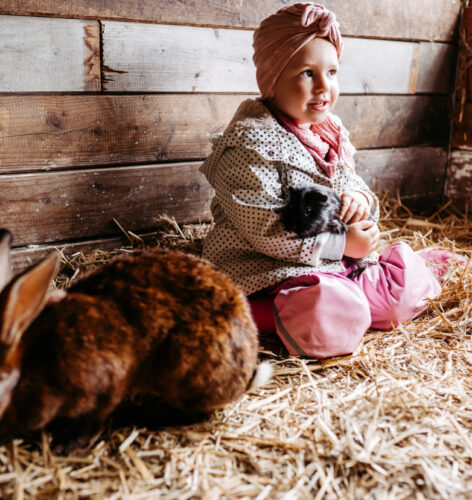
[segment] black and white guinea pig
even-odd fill
[[[300,237],[312,237],[323,232],[328,232],[338,234],[346,233],[347,227],[340,217],[342,202],[341,198],[333,189],[320,185],[313,186],[300,188],[288,187],[289,197],[287,202],[280,212],[280,217],[285,229],[289,232],[295,233]]]
[[[325,232],[337,234],[344,234],[347,230],[347,226],[342,220],[340,216],[342,201],[341,197],[332,189],[321,185],[314,185],[314,186],[298,188],[289,187],[289,198],[286,204],[280,211],[280,217],[286,231],[295,233],[299,237],[314,237],[320,233]],[[365,270],[366,266],[362,259],[357,259],[346,257],[344,258],[356,265],[356,269],[347,276],[352,279],[358,276]]]

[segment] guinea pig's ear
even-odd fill
[[[327,201],[328,198],[327,195],[317,190],[310,190],[308,191],[307,192],[307,199],[310,203],[323,202]]]
[[[25,272],[15,277],[0,295],[0,342],[12,346],[17,345],[22,335],[42,310],[47,300],[49,286],[51,281],[57,272],[59,260],[59,254],[54,252]]]
[[[12,235],[8,230],[4,229],[0,229],[0,292],[10,280],[12,276],[10,261],[10,247],[12,239]]]

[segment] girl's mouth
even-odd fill
[[[325,109],[328,105],[328,101],[321,101],[317,102],[313,102],[309,104],[310,108],[311,108],[314,110],[321,111]]]

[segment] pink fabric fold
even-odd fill
[[[365,271],[353,280],[360,288],[368,299],[370,305],[371,319],[371,327],[376,329],[389,330],[401,322],[410,320],[421,314],[430,304],[428,298],[433,299],[441,293],[441,286],[430,269],[426,266],[423,258],[417,254],[406,244],[402,242],[397,242],[387,247],[382,254],[377,265],[368,266]]]
[[[325,273],[318,273],[315,277],[314,283],[309,286],[297,286],[296,279],[290,281],[290,288],[282,289],[276,296],[274,300],[274,314],[277,333],[291,355],[310,356],[321,358],[352,353],[358,345],[371,322],[368,299],[359,290],[355,283],[346,277]]]
[[[337,119],[330,113],[323,122],[316,124],[312,124],[308,130],[300,127],[288,116],[269,103],[267,103],[268,108],[283,127],[288,131],[294,134],[312,156],[316,162],[329,178],[333,178],[340,160],[355,172],[355,165],[353,157],[355,150],[348,139],[348,134],[338,119]]]
[[[249,298],[257,325],[264,331],[276,331],[290,354],[320,358],[353,353],[368,328],[388,330],[402,322],[410,320],[421,314],[429,304],[428,298],[433,299],[441,293],[441,286],[421,255],[417,254],[406,243],[398,242],[386,248],[380,257],[378,264],[371,265],[359,276],[351,280],[346,277],[352,269],[347,267],[343,274],[315,273],[286,280],[278,286]]]

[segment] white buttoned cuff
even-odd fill
[[[302,254],[306,256],[308,260],[303,263],[313,266],[318,266],[321,259],[336,260],[341,260],[344,252],[345,244],[345,234],[335,234],[324,232],[317,235],[316,238],[306,238],[304,242],[304,248]]]

